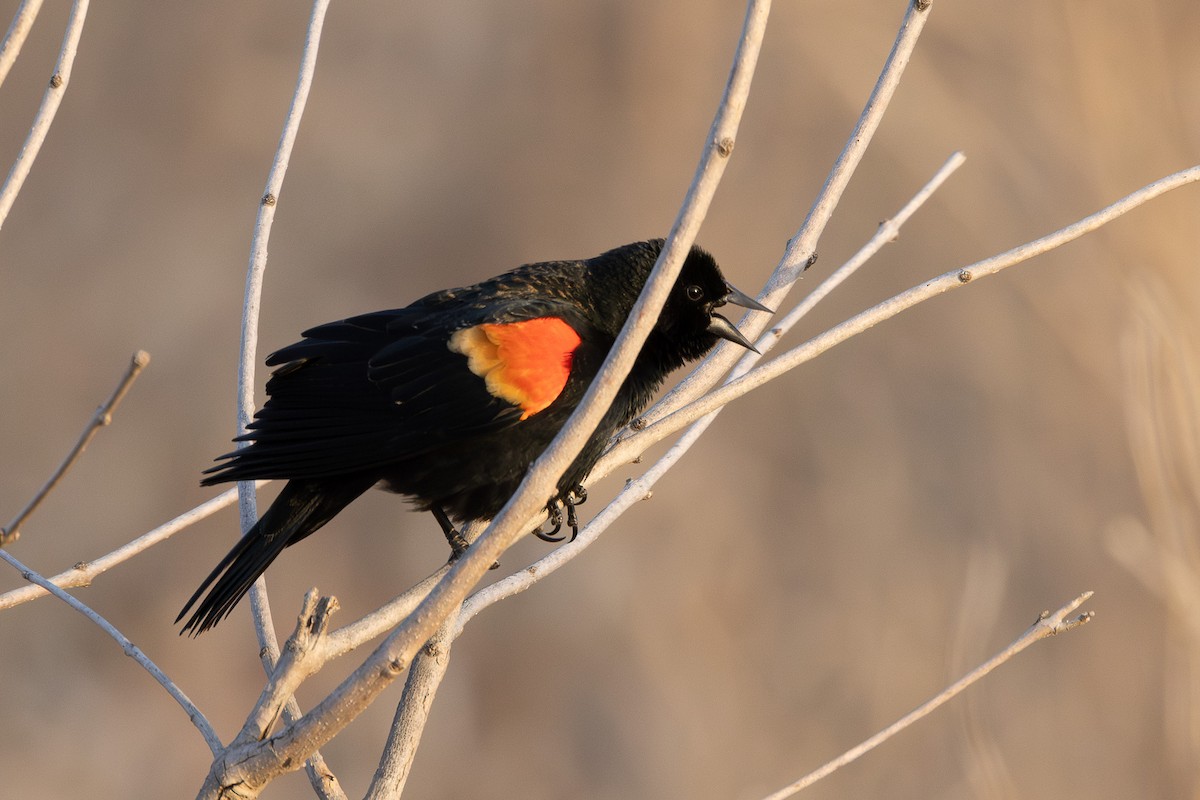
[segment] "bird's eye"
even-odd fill
[[[692,301],[697,302],[704,298],[704,291],[701,286],[693,284],[686,287],[685,292],[688,299]]]

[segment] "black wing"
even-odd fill
[[[510,322],[547,316],[574,316],[569,306],[538,298],[511,302],[498,309],[491,304],[466,303],[451,293],[442,293],[401,309],[371,313],[305,330],[303,339],[270,355],[266,364],[278,367],[267,384],[268,399],[239,441],[250,441],[251,445],[219,457],[221,464],[206,471],[205,485],[226,481],[272,478],[319,478],[377,469],[428,453],[449,441],[458,441],[514,425],[521,419],[521,409],[489,393],[482,380],[468,369],[465,357],[449,349],[447,342],[454,330],[483,322]]]

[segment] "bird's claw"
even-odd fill
[[[562,528],[563,522],[563,516],[559,506],[559,501],[555,499],[549,502],[546,507],[549,522],[554,526],[550,531],[543,531],[540,526],[533,532],[535,536],[544,541],[552,543],[562,542],[566,537],[557,535]]]

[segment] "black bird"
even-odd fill
[[[195,606],[182,631],[200,634],[224,618],[283,549],[319,529],[368,488],[377,485],[410,498],[417,509],[433,511],[456,555],[466,546],[452,523],[493,518],[513,494],[531,463],[542,453],[581,400],[627,318],[664,244],[660,239],[621,246],[592,259],[529,264],[472,286],[435,292],[406,307],[366,314],[308,329],[301,340],[268,356],[267,366],[277,366],[266,387],[268,399],[240,440],[251,444],[221,457],[201,483],[285,478],[288,482],[263,516],[227,554],[187,602],[176,623]],[[722,338],[753,350],[753,345],[716,309],[728,303],[761,311],[770,310],[728,284],[711,255],[693,246],[653,330],[608,411],[546,504],[555,531],[537,534],[554,542],[566,508],[568,525],[576,529],[575,507],[585,496],[581,485],[612,436],[644,408],[671,370],[705,355]]]

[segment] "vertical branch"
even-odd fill
[[[55,71],[50,80],[28,136],[0,192],[0,229],[3,224],[37,156],[50,128],[68,84],[90,0],[76,0],[71,11]],[[12,59],[17,55],[13,52]]]
[[[255,371],[262,288],[267,260],[269,238],[275,210],[312,83],[324,20],[330,0],[315,0],[310,17],[298,77],[291,104],[259,206],[253,237],[244,293],[237,391],[237,431],[244,434],[252,418],[255,405],[254,398]],[[266,672],[270,675],[279,657],[279,647],[271,619],[264,578],[260,577],[250,591],[251,610]],[[343,797],[341,789],[320,753],[315,751],[305,760],[311,784],[320,797]],[[257,518],[255,482],[238,482],[239,509],[243,534],[253,526]],[[299,708],[291,698],[287,710],[289,716],[299,716]]]
[[[449,618],[412,661],[404,689],[383,754],[364,800],[397,800],[402,795],[438,688],[448,668],[452,643],[458,624],[458,613]]]
[[[259,207],[252,243],[244,293],[237,391],[237,431],[239,435],[246,431],[253,415],[255,370],[262,289],[267,259],[269,238],[275,210],[313,78],[323,22],[330,0],[316,0],[313,7],[302,56],[297,84]],[[255,607],[255,622],[261,646],[266,647],[268,634],[265,583],[261,577],[252,589],[251,600]],[[248,531],[257,519],[254,482],[238,482],[239,506],[243,532]]]

